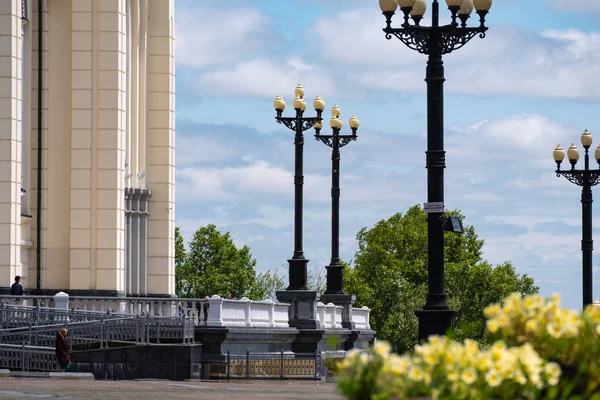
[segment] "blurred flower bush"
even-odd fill
[[[494,304],[485,309],[487,329],[486,336],[491,346],[482,349],[476,341],[467,340],[462,343],[443,337],[431,336],[428,342],[416,346],[413,352],[401,355],[391,353],[389,344],[383,341],[366,351],[351,350],[344,361],[338,365],[336,374],[338,385],[342,393],[352,400],[392,400],[424,398],[455,400],[516,399],[541,399],[600,400],[600,306],[590,306],[582,313],[561,309],[559,295],[547,300],[538,295],[523,296],[515,294],[505,299],[502,304]]]

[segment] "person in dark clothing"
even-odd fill
[[[15,278],[15,282],[12,285],[10,294],[14,296],[22,296],[23,294],[23,289],[21,284],[20,283],[21,277],[17,275]],[[16,299],[16,303],[19,303],[19,299]]]
[[[68,353],[67,334],[68,332],[66,328],[61,328],[57,334],[55,347],[56,355],[61,371],[70,372],[71,370],[71,362],[70,357]]]

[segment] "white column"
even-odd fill
[[[71,207],[70,230],[70,289],[87,290],[91,289],[92,233],[91,227],[92,217],[91,197],[92,193],[92,163],[95,159],[92,155],[92,148],[93,72],[93,34],[94,18],[92,3],[88,1],[72,0],[72,71],[71,94],[71,144],[70,148],[71,164],[71,176],[70,197]]]
[[[174,79],[175,68],[174,51],[174,0],[150,0],[149,2],[147,86],[148,99],[147,104],[146,170],[147,168],[146,184],[152,191],[150,202],[148,229],[148,294],[174,294],[174,240],[175,222],[174,173],[175,110]]]
[[[99,91],[97,117],[97,182],[97,191],[95,195],[97,226],[95,244],[97,248],[96,289],[125,291],[124,272],[125,217],[124,208],[125,159],[126,99],[126,47],[125,32],[126,0],[114,0],[93,3],[99,13],[100,25],[97,33],[99,74],[98,87]]]
[[[22,102],[21,83],[22,75],[21,64],[22,60],[21,41],[21,15],[20,0],[2,0],[0,4],[0,286],[10,286],[15,275],[21,275],[20,250],[21,233],[20,226],[21,202],[20,198],[21,180],[21,112]]]

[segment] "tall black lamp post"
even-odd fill
[[[288,260],[289,268],[289,285],[285,291],[277,292],[277,296],[280,301],[291,303],[290,309],[295,313],[290,318],[290,326],[295,326],[301,328],[316,328],[316,302],[319,297],[317,292],[308,292],[307,281],[307,265],[309,260],[304,257],[303,248],[303,185],[304,181],[303,170],[303,157],[304,137],[303,132],[311,128],[322,120],[321,116],[325,106],[324,102],[318,95],[313,103],[317,114],[316,117],[305,117],[306,103],[304,99],[304,88],[299,84],[295,90],[295,97],[293,104],[296,116],[290,117],[282,117],[286,104],[281,96],[277,96],[274,101],[274,107],[276,111],[276,121],[284,125],[295,133],[295,168],[294,183],[295,187],[294,210],[294,252],[292,258]]]
[[[332,184],[331,195],[332,199],[331,230],[331,257],[330,264],[326,267],[327,271],[327,287],[324,294],[345,294],[343,287],[343,267],[339,255],[339,211],[340,189],[340,160],[341,158],[340,149],[351,142],[357,140],[357,133],[360,123],[357,117],[353,115],[348,123],[352,131],[352,135],[339,135],[343,124],[340,118],[340,108],[335,104],[332,110],[332,116],[330,123],[333,133],[332,135],[321,135],[322,123],[315,124],[315,138],[332,148]]]
[[[428,223],[428,292],[426,304],[423,309],[416,312],[419,322],[419,339],[424,339],[433,334],[444,334],[449,327],[454,316],[454,311],[450,310],[446,301],[444,286],[444,173],[445,163],[443,115],[444,108],[443,99],[444,69],[442,56],[462,47],[478,34],[483,39],[486,34],[485,18],[492,4],[492,0],[446,0],[451,16],[451,24],[439,26],[439,0],[433,0],[432,26],[423,26],[419,25],[426,11],[427,0],[380,0],[380,6],[386,19],[385,36],[388,40],[394,36],[410,48],[429,57],[426,71],[428,122],[426,161],[427,175],[427,199],[426,210],[429,214]],[[399,6],[402,12],[403,21],[400,28],[392,28],[391,22]],[[474,7],[481,18],[477,27],[468,27],[467,24]]]
[[[327,274],[327,285],[325,293],[321,297],[321,301],[325,303],[333,303],[344,307],[342,318],[342,327],[349,329],[353,329],[352,316],[352,306],[356,297],[344,293],[343,282],[343,275],[344,267],[341,262],[339,255],[339,212],[340,190],[340,162],[341,158],[340,149],[351,142],[357,140],[357,133],[360,123],[356,116],[352,116],[349,121],[349,125],[352,131],[352,135],[341,135],[340,132],[343,124],[340,118],[340,108],[335,104],[332,110],[332,117],[330,121],[330,125],[332,129],[332,135],[321,135],[322,123],[315,124],[315,138],[332,148],[332,184],[331,195],[332,199],[331,230],[331,257],[330,264],[326,266]]]
[[[593,138],[587,128],[581,137],[581,142],[585,150],[584,163],[584,169],[574,169],[579,159],[579,151],[576,145],[572,143],[567,152],[567,157],[571,165],[570,170],[561,170],[560,167],[565,155],[565,151],[561,148],[560,143],[553,152],[554,159],[557,165],[556,172],[557,176],[563,176],[572,183],[582,187],[581,201],[582,205],[582,284],[583,308],[593,303],[593,272],[592,255],[593,249],[592,226],[592,204],[593,200],[591,188],[600,182],[600,169],[590,169],[589,162],[589,149],[592,144]],[[600,167],[600,147],[599,145],[594,154],[596,160]]]

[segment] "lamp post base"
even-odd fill
[[[419,320],[418,335],[419,341],[426,340],[432,335],[445,335],[447,331],[451,326],[451,324],[455,316],[455,311],[451,310],[428,310],[427,309],[414,311]]]
[[[288,259],[289,269],[289,286],[285,289],[290,291],[301,290],[308,290],[307,283],[307,265],[309,260],[302,258],[294,258]]]
[[[282,303],[286,303],[290,304],[289,313],[289,326],[301,329],[319,329],[319,323],[317,320],[317,303],[320,297],[320,293],[315,291],[301,290],[287,290],[276,292],[277,299]]]

